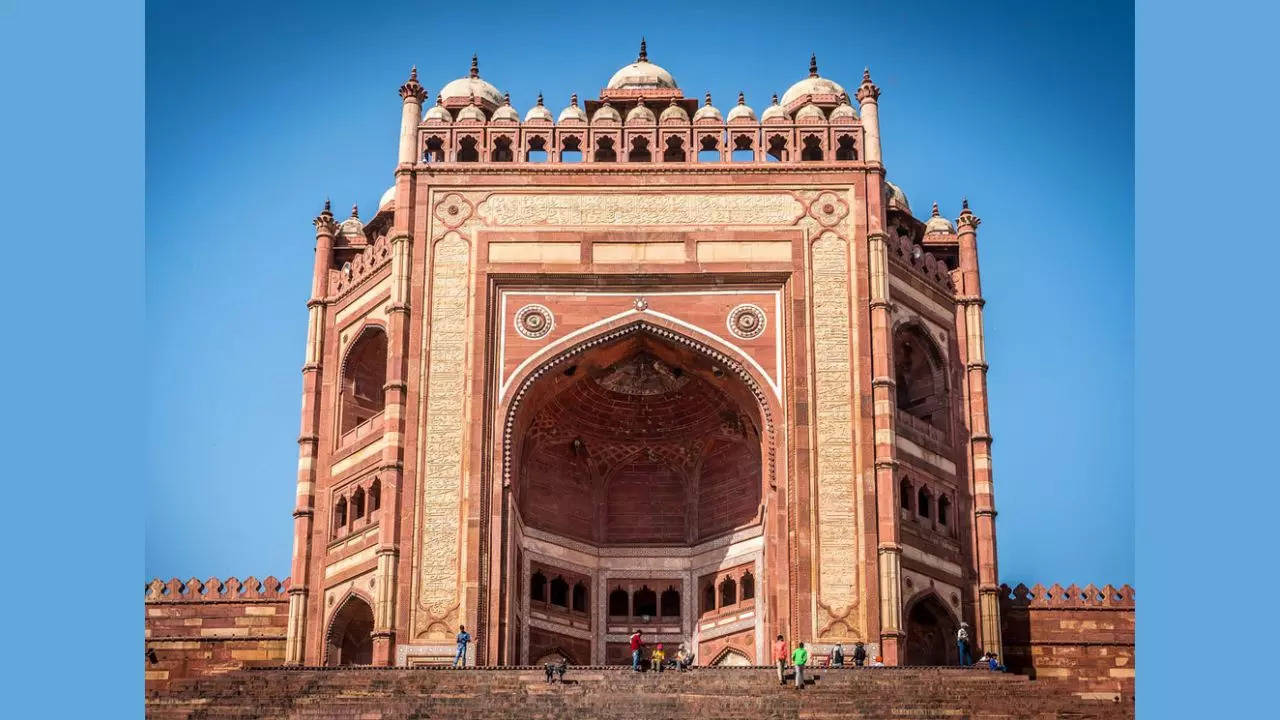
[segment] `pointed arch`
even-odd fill
[[[339,435],[344,435],[383,412],[385,408],[385,389],[389,343],[386,329],[379,323],[369,322],[362,326],[344,352],[340,364],[340,393],[338,401]]]
[[[728,667],[743,666],[750,666],[752,662],[748,655],[740,649],[732,647],[726,647],[718,653],[710,664],[712,666],[724,666]]]
[[[325,634],[324,664],[329,666],[352,665],[372,665],[372,647],[373,613],[371,600],[359,592],[350,589],[331,616]]]

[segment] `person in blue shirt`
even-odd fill
[[[465,666],[466,660],[466,651],[471,638],[464,625],[460,625],[460,630],[456,637],[457,645],[457,653],[453,665],[455,667],[460,666]]]

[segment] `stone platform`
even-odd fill
[[[732,718],[987,719],[1021,718],[1126,719],[1134,717],[1133,697],[1107,700],[1081,698],[1056,684],[976,669],[931,667],[810,669],[806,690],[778,686],[772,668],[701,668],[685,673],[633,673],[628,667],[570,667],[565,684],[545,684],[543,668],[262,668],[178,681],[165,690],[148,692],[145,715],[152,720],[238,719],[267,718],[274,720],[388,720],[510,718],[540,719],[619,718],[720,720]]]

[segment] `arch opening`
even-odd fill
[[[954,638],[959,627],[950,613],[934,593],[930,592],[909,606],[906,619],[905,660],[906,665],[941,665],[954,664],[958,658]]]
[[[326,648],[326,664],[330,666],[363,665],[372,665],[372,648],[373,613],[371,606],[362,598],[356,595],[350,595],[335,614],[331,621]]]

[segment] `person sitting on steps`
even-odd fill
[[[651,651],[650,660],[650,669],[662,673],[664,670],[666,656],[662,643],[658,643],[655,648]]]
[[[681,643],[678,649],[675,660],[677,670],[682,672],[688,670],[693,663],[694,655],[688,651],[685,644]]]
[[[568,664],[567,658],[562,657],[559,663],[545,663],[546,683],[553,683],[553,677],[563,684],[564,677]]]

